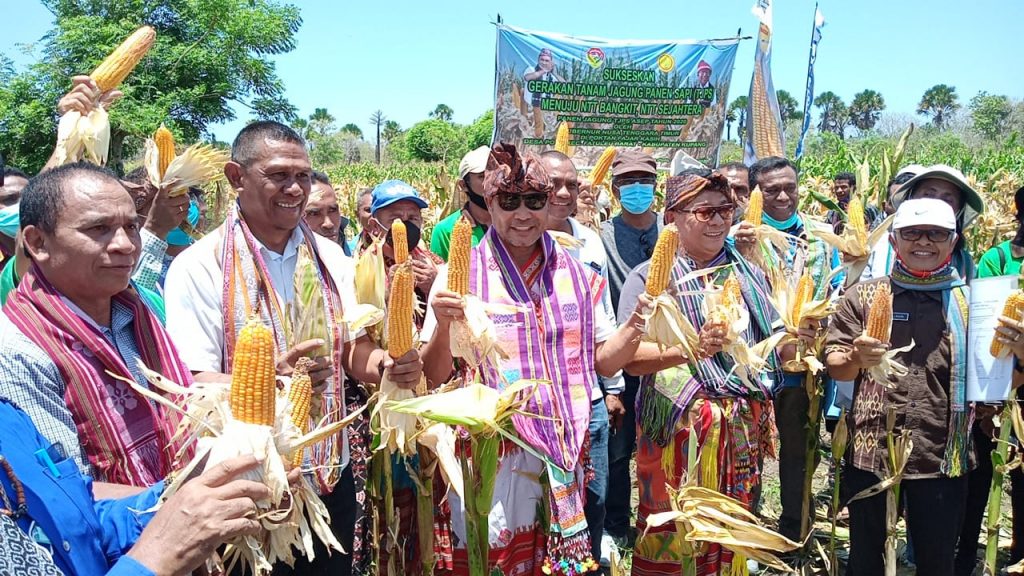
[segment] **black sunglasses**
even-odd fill
[[[933,229],[925,230],[913,228],[903,228],[898,231],[900,238],[905,241],[912,242],[918,241],[925,235],[930,242],[937,243],[944,242],[950,239],[954,231],[938,229]]]
[[[730,204],[718,206],[713,207],[709,206],[700,207],[692,209],[675,209],[672,211],[683,213],[692,213],[698,222],[705,223],[709,222],[717,215],[721,216],[724,221],[731,222],[735,209],[735,205]]]
[[[536,211],[542,210],[546,205],[548,201],[548,194],[544,193],[516,194],[500,192],[496,196],[496,200],[499,207],[504,211],[510,212],[517,210],[523,203],[529,210]]]

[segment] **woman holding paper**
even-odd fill
[[[953,576],[955,551],[967,496],[967,474],[976,465],[970,430],[974,408],[966,400],[968,288],[951,262],[957,239],[955,214],[949,204],[938,199],[923,198],[904,201],[897,210],[890,239],[897,257],[890,275],[855,285],[842,298],[830,324],[826,343],[827,365],[831,376],[838,380],[855,380],[853,408],[847,419],[853,441],[843,476],[844,495],[848,498],[893,475],[892,462],[906,459],[899,485],[920,575]],[[887,532],[886,491],[874,496],[850,502],[850,541],[849,576],[883,574]],[[891,302],[891,333],[887,342],[868,336],[870,308],[877,306],[884,311],[889,297]],[[912,446],[908,454],[889,454],[890,436]],[[1008,345],[1017,355],[1024,355],[1024,339],[1008,334]]]

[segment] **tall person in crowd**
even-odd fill
[[[460,162],[458,187],[466,196],[467,200],[461,210],[455,212],[438,222],[433,229],[430,243],[431,251],[447,262],[449,252],[450,238],[455,223],[462,216],[468,217],[473,224],[472,245],[476,246],[483,237],[490,224],[490,217],[483,193],[484,173],[490,148],[486,146],[481,146],[465,155]]]
[[[274,331],[278,374],[289,375],[296,360],[326,346],[329,356],[314,357],[313,386],[322,391],[322,413],[341,417],[344,412],[343,380],[346,373],[363,382],[378,383],[386,370],[395,384],[412,388],[419,382],[422,365],[415,350],[393,361],[363,333],[350,334],[338,321],[347,306],[354,305],[353,265],[338,245],[313,233],[301,220],[312,182],[312,171],[303,139],[290,128],[277,122],[261,121],[246,126],[233,141],[231,161],[225,166],[225,176],[239,197],[223,224],[180,255],[171,266],[166,283],[169,322],[168,330],[180,347],[183,360],[193,372],[212,378],[226,378],[230,372],[237,332],[255,314]],[[313,447],[309,455],[322,497],[331,516],[332,529],[347,551],[352,546],[355,507],[354,490],[346,434],[342,432]],[[296,301],[294,278],[301,246],[314,258],[330,333],[324,338],[295,343],[285,329],[284,309]],[[293,569],[275,566],[275,574],[351,574],[351,555],[329,555],[321,546],[312,564],[300,558]]]

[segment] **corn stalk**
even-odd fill
[[[811,509],[813,498],[813,479],[819,447],[820,406],[823,392],[817,376],[809,367],[805,374],[805,389],[809,399],[808,416],[808,427],[806,431],[805,473],[802,496],[801,515],[801,538],[805,538],[811,529]]]
[[[842,460],[847,448],[848,438],[848,429],[846,423],[846,413],[844,408],[841,413],[832,437],[832,451],[831,456],[834,469],[834,476],[832,492],[832,513],[828,555],[830,574],[838,574],[836,529],[840,507],[840,488],[842,472]]]

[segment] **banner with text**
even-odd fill
[[[739,39],[704,41],[621,41],[529,31],[498,24],[495,86],[495,142],[509,142],[537,152],[552,148],[559,123],[566,122],[570,129],[570,155],[578,167],[591,167],[607,146],[645,149],[666,169],[675,151],[682,150],[709,166],[715,166],[725,121],[729,86]]]

